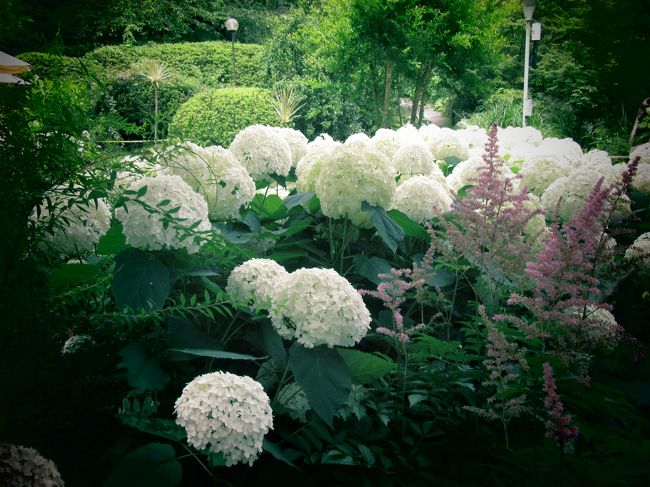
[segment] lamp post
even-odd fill
[[[227,31],[231,32],[232,46],[232,82],[233,86],[236,86],[236,57],[235,44],[239,25],[237,20],[231,17],[226,20],[225,25]]]
[[[522,126],[526,127],[526,117],[532,115],[532,101],[528,96],[529,59],[530,57],[531,25],[536,4],[536,0],[523,0],[523,11],[526,23],[525,40],[524,80],[523,93],[523,103]]]

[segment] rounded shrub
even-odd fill
[[[212,145],[229,146],[236,134],[248,126],[256,124],[269,125],[277,125],[278,121],[277,116],[270,102],[270,91],[259,88],[222,88],[205,91],[191,98],[180,107],[173,118],[169,128],[170,135],[205,146]]]

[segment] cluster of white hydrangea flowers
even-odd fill
[[[449,157],[455,157],[465,161],[470,155],[469,146],[454,130],[447,128],[442,128],[429,134],[428,143],[428,147],[435,160],[443,160]]]
[[[174,174],[180,176],[195,191],[204,197],[208,205],[208,212],[211,219],[224,219],[238,218],[240,206],[249,204],[255,193],[255,183],[246,170],[230,151],[219,146],[213,146],[204,148],[187,142],[185,146],[170,155],[163,164],[166,168],[166,174]]]
[[[436,137],[436,134],[441,128],[434,124],[423,124],[418,131],[423,141],[428,144],[428,142]]]
[[[485,162],[481,156],[474,156],[456,165],[446,179],[448,188],[456,192],[467,185],[476,183],[480,174],[485,168]],[[515,176],[508,166],[503,165],[500,168],[499,178],[511,178]]]
[[[297,190],[301,192],[316,192],[316,184],[324,161],[330,158],[335,148],[341,144],[330,139],[331,140],[323,140],[318,143],[309,146],[306,155],[297,163],[296,170],[296,174],[297,178],[296,185]]]
[[[522,182],[527,186],[528,191],[540,197],[549,186],[559,178],[568,175],[571,170],[571,167],[564,158],[554,154],[534,153],[525,158],[523,165],[519,174],[522,176]]]
[[[83,334],[79,335],[74,335],[68,338],[65,342],[61,350],[61,355],[69,355],[74,354],[84,349],[87,349],[93,346],[95,343],[94,339],[88,335]]]
[[[370,146],[374,149],[382,154],[389,160],[391,160],[401,145],[400,137],[396,131],[380,127],[370,141]]]
[[[422,142],[415,142],[402,145],[395,154],[392,159],[392,163],[398,175],[400,175],[400,180],[403,181],[415,175],[427,175],[432,174],[437,168],[436,175],[444,177],[443,173],[438,166],[434,163],[433,158],[426,145]]]
[[[571,138],[565,138],[561,139],[552,137],[548,137],[543,139],[539,144],[537,149],[540,154],[551,154],[563,159],[571,167],[575,167],[579,165],[583,155],[581,146]]]
[[[255,309],[268,309],[271,304],[271,298],[273,290],[277,283],[280,279],[287,276],[288,272],[278,263],[270,259],[265,259],[255,258],[247,261],[235,268],[228,277],[226,290],[232,300],[237,303],[250,306]]]
[[[305,392],[299,384],[295,382],[291,382],[282,388],[278,393],[277,400],[278,404],[288,412],[289,416],[298,421],[305,423],[306,421],[306,414],[311,408]]]
[[[523,127],[517,127],[507,126],[509,127],[498,128],[497,137],[499,147],[502,155],[508,153],[511,148],[521,144],[527,144],[531,146],[537,146],[543,141],[543,135],[539,130],[531,126]]]
[[[64,483],[60,474],[55,464],[38,453],[35,449],[31,448],[4,443],[0,445],[0,485],[11,487],[33,487],[37,486],[50,487],[63,487]]]
[[[68,207],[68,198],[61,194],[53,194],[49,196],[54,206],[55,211],[52,215],[45,204],[41,204],[38,212],[35,208],[30,218],[35,222],[43,223],[54,217],[55,222],[52,228],[52,233],[46,232],[45,238],[49,247],[54,251],[62,255],[82,254],[93,251],[99,240],[110,229],[111,213],[109,207],[103,199],[91,200],[87,202],[81,200],[77,197],[70,197],[76,202]]]
[[[274,128],[262,125],[252,125],[242,130],[236,135],[229,148],[239,161],[243,165],[254,180],[261,180],[266,179],[273,174],[281,176],[287,176],[292,166],[292,149],[283,137],[278,136]]]
[[[395,170],[389,160],[380,153],[370,148],[363,151],[344,145],[336,146],[328,159],[323,161],[318,179],[316,183],[316,193],[320,200],[323,215],[333,218],[348,218],[354,224],[358,226],[369,226],[369,217],[361,208],[363,202],[388,208],[396,186],[395,179]]]
[[[629,156],[630,161],[639,156],[641,164],[650,164],[650,142],[645,143],[637,146],[632,149]]]
[[[637,168],[637,172],[635,176],[632,181],[632,187],[637,190],[647,193],[650,193],[650,164],[639,164]]]
[[[622,329],[611,312],[605,309],[593,305],[589,305],[585,308],[579,307],[574,307],[568,308],[566,312],[579,318],[582,326],[586,334],[595,344],[604,345],[608,348],[614,348],[621,336]]]
[[[162,168],[157,161],[160,156],[160,153],[155,153],[152,161],[139,156],[129,155],[122,158],[120,164],[123,169],[117,172],[116,179],[114,185],[116,190],[122,187],[126,187],[139,179],[143,176],[154,176],[158,174]]]
[[[175,404],[176,422],[186,430],[188,443],[198,449],[208,449],[212,452],[223,455],[227,467],[244,461],[251,466],[262,450],[263,438],[273,426],[273,419],[268,397],[261,384],[248,377],[222,372],[211,372],[197,377],[187,384]]]
[[[565,221],[571,218],[574,213],[583,206],[584,201],[594,188],[598,180],[602,177],[600,173],[592,170],[579,168],[572,171],[567,175],[559,178],[550,185],[544,192],[541,199],[544,208],[548,216],[554,216],[559,203],[559,216]],[[629,199],[626,195],[622,195],[618,202],[618,206],[613,215],[614,218],[621,218],[629,215],[631,203]],[[605,180],[603,185],[608,184]]]
[[[369,145],[371,140],[369,136],[363,132],[359,132],[351,135],[345,140],[344,144],[350,146],[356,146],[361,148],[365,148]]]
[[[415,176],[401,183],[397,187],[392,202],[392,208],[398,209],[417,222],[422,223],[429,221],[434,217],[450,210],[453,202],[445,183],[441,183],[438,179],[428,176]]]
[[[400,142],[400,146],[413,144],[418,143],[425,143],[418,129],[409,123],[405,124],[407,125],[402,126],[395,131],[398,137]]]
[[[200,195],[192,190],[190,186],[177,175],[161,175],[154,177],[145,177],[130,185],[128,189],[136,192],[145,186],[147,187],[146,193],[138,199],[147,205],[161,211],[179,208],[172,216],[183,221],[179,223],[174,222],[164,225],[162,213],[150,212],[137,202],[130,200],[125,203],[127,208],[120,207],[115,210],[115,216],[122,224],[126,243],[134,247],[149,250],[172,249],[186,249],[188,253],[197,253],[201,246],[190,236],[181,240],[183,233],[181,226],[186,228],[195,223],[200,222],[195,231],[209,231],[211,227],[208,217],[208,208],[205,199]],[[166,200],[170,201],[168,205],[158,206]]]
[[[606,151],[598,149],[593,149],[588,152],[582,155],[577,164],[581,167],[585,167],[592,168],[596,169],[602,167],[608,167],[612,165],[611,159]]]
[[[304,346],[309,348],[320,345],[335,346],[353,346],[365,336],[370,326],[370,314],[360,295],[347,280],[332,269],[311,269],[301,268],[278,280],[273,292],[270,314],[273,326],[282,337],[288,339],[295,339]]]
[[[628,247],[625,253],[625,259],[635,261],[641,266],[646,268],[650,268],[650,232],[646,232],[639,236],[630,247]]]
[[[308,139],[300,131],[286,127],[273,127],[276,133],[285,140],[291,149],[291,154],[292,166],[294,167],[301,158],[306,154],[308,145]]]
[[[470,150],[470,152],[479,151],[483,151],[488,138],[486,130],[476,125],[465,125],[461,128],[456,130],[456,132],[462,140],[466,143]]]

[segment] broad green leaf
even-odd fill
[[[150,443],[125,455],[118,463],[104,483],[104,487],[174,487],[180,484],[182,476],[182,467],[176,459],[174,448],[170,444],[156,443]]]
[[[220,348],[219,342],[202,331],[191,321],[186,318],[180,317],[170,317],[167,322],[167,344],[170,349],[216,349]],[[193,358],[185,354],[172,352],[169,358],[173,360],[190,360]]]
[[[142,390],[161,391],[166,385],[170,379],[166,372],[161,368],[156,358],[149,358],[144,349],[140,344],[134,343],[130,343],[123,348],[119,353],[122,358],[122,362],[117,366],[127,368],[127,378],[129,385],[137,389]]]
[[[245,338],[255,349],[262,350],[268,354],[273,360],[278,368],[284,369],[287,361],[287,354],[282,339],[275,330],[268,319],[254,327],[250,327],[246,333]]]
[[[445,269],[439,269],[435,271],[432,277],[427,280],[427,284],[431,286],[443,288],[452,285],[456,280],[456,275],[455,273]]]
[[[400,226],[406,235],[415,238],[426,240],[429,238],[428,233],[422,225],[412,219],[402,212],[396,209],[392,209],[387,212],[388,216]]]
[[[116,301],[117,306],[121,309],[128,307],[135,309],[158,309],[162,308],[171,290],[170,274],[168,268],[153,255],[136,249],[128,249],[118,254],[115,260],[116,266],[111,289]]]
[[[384,259],[375,256],[369,257],[362,255],[358,255],[353,258],[354,269],[356,273],[366,278],[374,284],[377,285],[385,280],[378,278],[379,274],[390,274],[391,269],[392,267],[390,263]]]
[[[303,389],[311,406],[314,410],[325,423],[332,427],[332,421],[339,407],[347,402],[351,385],[351,377],[341,356],[333,349],[322,347],[307,349],[296,343],[290,348],[289,367],[297,382]]]
[[[415,394],[410,394],[408,395],[409,407],[413,407],[414,406],[420,402],[425,400],[428,399],[428,396],[423,394],[413,393]]]
[[[274,194],[265,195],[257,193],[251,202],[251,208],[261,219],[270,220],[275,220],[283,218],[286,216],[287,209],[282,200],[278,195]]]
[[[330,450],[323,455],[321,459],[321,463],[326,464],[354,465],[354,461],[352,457],[340,451],[336,450]]]
[[[304,207],[308,206],[309,203],[316,193],[311,192],[306,192],[304,193],[298,193],[289,196],[284,200],[284,204],[288,210],[299,205]]]
[[[431,358],[447,360],[451,361],[462,362],[466,360],[466,356],[461,347],[460,341],[450,341],[442,340],[428,335],[424,335],[417,338],[410,346],[411,351],[413,355],[414,360],[423,360]]]
[[[258,357],[246,354],[241,354],[230,352],[223,351],[219,350],[201,349],[170,349],[170,351],[184,353],[197,356],[215,358],[222,359],[245,360],[262,360],[268,357]]]
[[[187,437],[185,430],[181,426],[177,425],[173,419],[157,418],[144,416],[128,415],[119,415],[118,417],[121,422],[140,431],[174,441],[183,441]]]
[[[371,205],[364,201],[361,208],[369,214],[373,225],[383,242],[394,252],[396,252],[398,243],[404,239],[405,234],[401,227],[393,221],[382,207],[376,207]]]
[[[343,359],[353,382],[357,384],[366,384],[371,382],[390,373],[395,369],[396,365],[390,358],[374,353],[368,353],[346,348],[337,348],[336,350]]]
[[[96,280],[100,270],[99,266],[87,264],[70,263],[51,270],[49,277],[49,283],[53,288],[72,287]]]
[[[121,223],[117,222],[110,227],[107,233],[100,238],[97,247],[97,253],[100,255],[116,255],[127,248],[126,239],[123,232]]]
[[[269,441],[265,438],[262,445],[264,451],[269,452],[274,458],[291,466],[292,467],[297,468],[295,464],[292,463],[286,456],[283,450],[277,445]]]

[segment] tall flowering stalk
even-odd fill
[[[548,419],[545,423],[546,429],[546,437],[551,439],[564,451],[567,449],[579,434],[579,429],[575,426],[571,426],[571,416],[563,414],[564,408],[557,390],[553,374],[553,370],[549,363],[543,363],[544,377],[544,386],[545,396],[544,405],[548,415]]]
[[[487,279],[493,299],[497,281],[508,281],[513,284],[522,284],[521,279],[526,262],[531,251],[531,247],[525,236],[525,228],[530,219],[542,212],[525,205],[530,199],[526,186],[516,190],[515,183],[516,178],[503,177],[504,162],[498,155],[497,128],[494,124],[489,132],[483,159],[485,167],[480,173],[476,185],[467,192],[467,197],[455,200],[450,213],[451,223],[447,223],[447,237],[453,246],[478,267]]]

